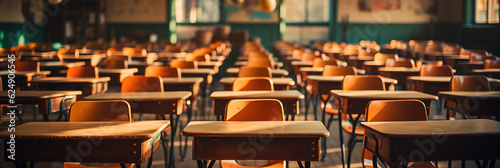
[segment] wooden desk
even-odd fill
[[[17,91],[18,90],[24,90],[30,87],[30,81],[35,78],[38,77],[44,77],[50,74],[52,72],[48,71],[17,71],[13,74],[15,75],[14,79]],[[8,90],[8,86],[9,74],[10,74],[9,71],[0,71],[0,75],[4,84],[3,87],[4,90]]]
[[[304,99],[304,95],[296,90],[289,90],[287,91],[216,91],[211,94],[210,98],[214,100],[213,110],[213,114],[218,117],[216,119],[221,120],[224,115],[226,106],[229,101],[235,99],[277,99],[281,101],[283,105],[285,115],[288,120],[288,115],[291,115],[293,120],[295,115],[299,114],[299,110],[298,101],[300,99]]]
[[[498,78],[496,79],[500,78],[500,68],[491,68],[489,69],[476,69],[472,70],[472,74],[477,75],[482,75],[493,78]]]
[[[62,106],[65,100],[70,100],[77,96],[83,93],[80,91],[17,91],[15,94],[15,103],[10,103],[8,93],[7,91],[0,91],[0,104],[8,105],[21,104],[33,104],[38,105],[38,110],[43,116],[43,121],[49,121],[48,114],[53,112],[60,111],[59,120],[60,120],[63,114],[67,120],[67,115],[66,111]],[[23,122],[22,117],[18,112],[17,114],[21,124]]]
[[[17,126],[15,134],[16,156],[15,155],[16,162],[83,162],[106,163],[134,163],[139,164],[149,160],[148,164],[152,163],[153,153],[159,148],[160,140],[164,140],[162,133],[169,125],[169,121],[136,121],[134,122],[31,122]],[[7,131],[0,132],[0,137],[6,142],[11,141],[10,137],[11,133]],[[88,149],[84,154],[80,149]],[[10,155],[4,149],[5,155]]]
[[[484,67],[484,61],[472,61],[467,62],[462,62],[458,63],[457,67],[462,73],[463,74],[472,74],[472,71],[476,69],[483,69]]]
[[[64,62],[56,61],[52,61],[50,62],[40,62],[40,69],[42,70],[46,70],[51,72],[51,75],[49,76],[60,76],[64,74],[60,72],[66,70],[70,67],[76,67],[85,66],[85,62]]]
[[[363,68],[366,72],[368,74],[379,74],[378,69],[385,66],[385,62],[366,61],[365,61],[362,67],[363,67]]]
[[[287,70],[283,69],[271,69],[271,71],[273,78],[276,77],[284,77],[288,75],[290,73]],[[229,76],[234,77],[238,77],[238,74],[240,70],[239,68],[228,68],[226,71],[227,74],[229,74]]]
[[[451,121],[403,121],[381,122],[362,122],[361,127],[365,128],[365,148],[370,151],[376,154],[376,156],[386,163],[397,162],[430,161],[455,160],[493,160],[500,159],[500,134],[500,122],[489,120],[453,120]],[[432,151],[427,150],[430,145]],[[473,143],[473,147],[468,146]]]
[[[217,73],[218,73],[219,68],[222,64],[222,62],[214,61],[207,62],[201,61],[197,62],[198,64],[198,68],[203,69],[214,69],[216,74]]]
[[[107,89],[107,82],[110,81],[110,77],[92,78],[75,78],[55,77],[49,77],[45,78],[33,79],[30,83],[37,85],[40,90],[82,90],[82,95],[77,97],[78,100],[81,99],[81,96],[86,96],[103,92]],[[101,89],[101,85],[102,87],[104,89]]]
[[[276,160],[305,161],[305,167],[310,167],[310,161],[318,161],[320,152],[319,147],[321,137],[328,137],[330,134],[321,122],[313,121],[195,121],[189,123],[182,132],[182,136],[193,136],[193,160],[197,160],[200,168],[203,167],[201,161],[206,160],[213,160],[211,161],[232,159],[243,160]],[[241,144],[245,144],[252,138],[258,138],[262,138],[262,150],[255,150],[254,156],[241,152]]]
[[[247,66],[247,61],[236,61],[234,64],[235,67]],[[284,65],[283,62],[275,62],[275,66],[274,69],[281,69],[283,66]]]
[[[139,71],[138,70],[137,68],[119,69],[115,69],[99,68],[98,73],[99,71],[99,76],[104,77],[110,77],[110,81],[108,82],[108,86],[112,87],[121,88],[121,82],[122,82],[124,78],[131,76],[132,76]]]
[[[67,54],[63,54],[61,57],[63,61],[68,62],[81,62],[81,61],[85,62],[87,66],[97,66],[101,59],[106,58],[106,54],[99,54],[83,55],[75,56],[77,55]]]
[[[496,116],[496,120],[500,122],[500,113],[498,109],[498,103],[500,103],[500,91],[453,91],[455,92],[447,91],[441,91],[438,95],[445,98],[445,100],[451,100],[457,104],[453,111],[458,112],[466,116]]]
[[[192,94],[188,91],[179,91],[175,92],[147,92],[107,93],[91,95],[84,98],[86,100],[124,100],[130,103],[132,113],[164,114],[169,115],[169,119],[171,124],[170,148],[169,155],[165,154],[165,160],[168,155],[169,157],[169,163],[168,167],[174,167],[174,141],[177,129],[179,125],[180,116],[183,112],[185,102]],[[185,153],[183,150],[181,153]],[[160,116],[164,117],[163,115]]]
[[[305,67],[312,67],[313,63],[313,61],[292,61],[290,65],[294,68],[291,69],[296,73],[300,73],[300,68]]]
[[[274,90],[289,90],[289,86],[291,86],[295,85],[295,83],[292,78],[271,78],[272,81],[274,86]],[[233,83],[236,78],[237,77],[224,77],[218,82],[223,85],[223,90],[226,91],[232,91],[233,87]]]
[[[373,61],[373,56],[366,56],[362,57],[354,56],[350,56],[349,59],[349,63],[353,66],[359,69],[362,69],[365,62],[369,61]]]
[[[184,77],[182,78],[162,78],[163,80],[164,87],[164,91],[188,91],[192,93],[191,97],[190,95],[187,111],[188,122],[191,121],[193,112],[192,108],[192,104],[195,104],[199,90],[199,85],[203,82],[203,78],[199,77]]]
[[[411,76],[407,78],[408,89],[411,90],[418,91],[430,94],[437,95],[439,91],[449,91],[450,89],[450,85],[451,77],[441,76]],[[500,79],[488,78],[488,80],[492,88],[497,88],[500,83]]]
[[[397,67],[380,67],[378,70],[378,71],[382,76],[396,79],[397,81],[398,79],[398,85],[403,86],[403,87],[406,86],[406,80],[408,76],[419,76],[420,74],[420,70],[419,68],[415,68]]]
[[[35,61],[42,60],[58,60],[56,52],[56,51],[37,52],[28,52],[22,51],[18,54],[17,54],[20,58],[22,60],[37,60]]]
[[[202,105],[201,109],[205,109],[207,97],[207,93],[209,90],[209,89],[208,85],[212,83],[213,79],[213,75],[217,73],[214,69],[204,69],[198,68],[200,69],[181,69],[181,73],[182,77],[201,77],[203,78],[203,82],[200,85],[200,89],[202,90],[201,95],[203,102],[202,100]],[[202,117],[204,120],[204,113],[202,113]]]

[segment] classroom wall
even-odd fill
[[[44,34],[44,26],[40,24],[29,23],[25,23],[21,11],[22,1],[16,0],[1,0],[0,3],[0,48],[15,46],[19,44],[26,44],[30,42],[42,42]],[[44,10],[38,9],[39,14],[44,14]]]

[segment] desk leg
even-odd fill
[[[310,168],[310,161],[304,161],[304,166],[301,161],[297,161],[299,167],[302,168]]]
[[[307,82],[306,81],[302,81],[304,82],[304,85],[305,87],[306,86],[305,88],[304,86],[304,96],[305,114],[304,112],[305,116],[305,121],[307,121],[309,108],[309,100],[312,98],[310,98],[308,93],[307,90]],[[300,88],[300,85],[299,86]],[[299,90],[300,92],[300,89]]]
[[[199,109],[200,115],[200,120],[204,121],[205,119],[205,111],[206,103],[207,87],[208,83],[202,82],[200,87],[202,88],[199,90],[203,91],[201,92],[202,96],[201,94],[202,100],[202,107],[200,111]]]
[[[49,121],[48,114],[50,113],[51,109],[51,100],[49,99],[40,99],[42,100],[38,100],[38,109],[41,114],[42,112],[43,117],[43,121]]]
[[[197,162],[198,168],[212,168],[216,160],[211,160],[209,164],[207,166],[207,161],[197,160]]]
[[[338,114],[338,119],[339,135],[340,145],[341,151],[341,155],[342,167],[345,168],[345,151],[344,147],[345,148],[344,144],[342,125],[341,115],[342,115],[340,111]]]
[[[318,120],[317,117],[317,110],[318,100],[317,96],[313,93],[312,95],[311,93],[312,104],[314,116],[314,120],[318,121],[316,120]]]
[[[355,139],[356,137],[355,130],[360,117],[362,116],[358,114],[358,116],[354,119],[352,116],[352,114],[349,114],[349,122],[351,122],[352,126],[352,134],[351,134],[348,142],[347,143],[347,167],[350,168],[350,164],[352,153],[352,151],[354,147],[356,142]]]
[[[177,127],[179,122],[180,116],[174,115],[175,114],[170,114],[169,118],[170,120],[171,126],[170,145],[169,158],[168,167],[166,163],[165,165],[166,167],[171,168],[175,168],[174,148],[174,144]]]
[[[326,108],[329,98],[330,100],[331,95],[329,93],[328,96],[325,101],[321,95],[322,94],[318,94],[324,106],[322,112],[322,122],[326,127],[327,125],[327,131],[329,128],[329,126],[331,119],[329,120],[328,124],[325,124],[326,120],[325,118],[326,116]],[[321,143],[322,149],[322,151],[321,155],[320,160],[324,160],[326,156],[327,152],[327,137],[324,137]]]
[[[179,148],[179,152],[182,161],[185,161],[185,157],[187,152],[187,148],[188,138],[187,136],[179,136],[179,140],[180,144]],[[186,102],[187,110],[187,121],[186,125],[191,121],[192,117],[192,103],[189,102],[189,99],[188,101],[184,101]],[[180,125],[181,129],[180,130],[184,128],[181,123]],[[184,141],[183,139],[184,137]],[[184,146],[183,144],[184,142]]]

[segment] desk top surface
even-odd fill
[[[233,64],[236,66],[245,66],[249,63],[246,61],[237,61]],[[283,62],[275,62],[275,66],[282,67],[284,65]]]
[[[333,90],[332,89],[331,94],[341,97],[359,99],[390,99],[388,100],[395,99],[409,99],[430,100],[438,100],[438,96],[436,96],[416,91],[391,91],[369,90]]]
[[[80,91],[16,91],[15,95],[17,99],[18,98],[27,98],[44,99],[51,98],[68,96],[75,95],[80,95],[83,93]],[[0,91],[0,98],[8,98],[8,92],[6,91]]]
[[[489,72],[496,73],[500,73],[500,68],[490,68],[488,69],[473,69],[472,72],[475,73],[491,73]]]
[[[84,66],[85,64],[85,62],[64,62],[56,61],[52,61],[50,62],[40,62],[40,67],[73,67]]]
[[[287,70],[283,69],[271,69],[271,73],[274,74],[288,75],[289,72]],[[234,67],[232,68],[228,68],[226,71],[226,73],[231,73],[236,74],[234,73],[239,73],[240,69],[238,68],[234,68]]]
[[[127,92],[123,93],[119,92],[113,92],[90,95],[83,98],[89,100],[113,100],[117,99],[122,100],[143,101],[150,101],[171,100],[183,100],[189,98],[192,94],[191,92],[187,91],[169,91],[165,92]]]
[[[415,68],[399,67],[380,67],[378,70],[381,72],[420,72],[420,68]]]
[[[296,66],[311,66],[313,65],[313,61],[293,61],[292,60],[291,65]]]
[[[103,68],[99,68],[98,71],[100,73],[134,73],[138,72],[138,69],[136,68],[119,69],[113,69]]]
[[[419,81],[428,82],[450,82],[452,77],[448,76],[411,76],[407,77],[407,80]],[[499,79],[491,78],[487,78],[489,82],[500,82],[500,80]]]
[[[309,75],[307,78],[310,80],[316,81],[327,82],[342,82],[344,76],[329,76],[313,75]],[[386,83],[397,84],[398,82],[397,80],[392,78],[382,77],[382,78],[385,84]]]
[[[164,84],[181,84],[185,83],[190,84],[195,84],[203,82],[204,79],[201,77],[183,77],[179,78],[171,77],[165,77],[167,78],[162,78]]]
[[[37,71],[39,72],[35,71],[17,71],[13,74],[18,75],[26,76],[43,75],[48,75],[52,72],[48,71]],[[0,75],[2,76],[9,75],[10,73],[9,71],[5,70],[4,71],[0,71]]]
[[[496,135],[500,135],[500,122],[495,121],[487,119],[471,119],[467,120],[446,120],[424,121],[402,121],[380,122],[362,122],[360,125],[370,132],[374,132],[385,136],[392,137],[423,137],[440,135],[453,136],[479,136]]]
[[[270,98],[281,99],[279,98],[288,99],[303,99],[304,95],[298,91],[296,90],[281,90],[277,91],[216,91],[214,92],[209,96],[213,99],[225,99],[242,98],[246,98],[250,99],[254,98],[257,99],[266,98]]]
[[[30,82],[33,83],[94,83],[105,82],[110,81],[110,77],[91,78],[75,78],[57,77],[48,77],[44,78],[40,78],[34,79]]]
[[[200,68],[196,69],[181,69],[181,74],[207,74],[212,75],[216,73],[215,69],[209,68]]]
[[[322,123],[318,121],[191,121],[182,132],[182,135],[186,136],[203,137],[246,137],[253,136],[276,137],[289,137],[291,138],[295,137],[299,138],[308,137],[328,137],[330,133],[328,131]]]
[[[294,85],[295,83],[292,78],[271,78],[271,79],[274,84],[287,85]],[[237,77],[225,77],[221,79],[220,79],[219,83],[222,84],[232,84]]]
[[[450,97],[463,97],[472,98],[491,99],[500,99],[500,91],[442,91],[437,95],[441,96]]]
[[[133,122],[30,122],[17,126],[15,134],[17,139],[86,139],[91,138],[114,139],[141,139],[145,140],[150,139],[162,131],[169,125],[169,121],[137,121]],[[9,138],[11,133],[6,130],[0,133],[0,138]]]

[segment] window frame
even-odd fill
[[[297,26],[305,26],[310,25],[315,26],[324,25],[328,26],[329,23],[333,16],[329,14],[328,17],[329,17],[327,21],[309,21],[309,17],[308,19],[309,13],[309,0],[303,0],[306,1],[306,2],[304,6],[305,10],[305,21],[301,22],[302,21],[286,21],[286,18],[285,21],[286,25]],[[334,3],[330,0],[326,0],[330,3]],[[330,4],[327,6],[331,6],[331,4]],[[328,12],[331,13],[331,11]],[[331,10],[330,8],[329,10]],[[285,2],[286,4],[286,1]]]
[[[223,1],[219,1],[219,6],[218,11],[219,9],[219,14],[218,21],[198,21],[198,18],[201,14],[198,13],[201,8],[199,3],[197,3],[204,0],[196,0],[196,18],[197,18],[195,22],[183,21],[185,22],[178,22],[176,17],[175,20],[175,21],[177,25],[215,25],[221,23],[222,17],[221,19],[222,10],[220,6]],[[176,0],[176,4],[177,3],[177,1],[185,2],[183,1],[185,0]],[[176,10],[178,10],[177,8]]]
[[[489,23],[489,16],[490,2],[491,1],[487,0],[486,13],[486,22],[484,23],[477,23],[476,16],[476,5],[478,0],[471,0],[473,1],[472,6],[472,18],[473,22],[472,23],[476,25],[500,25],[500,21],[497,23]],[[500,0],[496,3],[498,3],[500,7]],[[499,19],[500,17],[500,11],[498,15]]]

